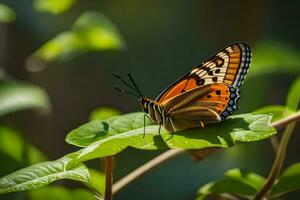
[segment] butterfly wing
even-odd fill
[[[225,83],[232,86],[236,88],[240,87],[248,71],[251,57],[251,53],[250,49],[248,45],[244,43],[235,43],[223,49],[213,56],[208,59],[199,66],[195,68],[188,73],[181,77],[171,85],[158,96],[156,100],[158,103],[162,103],[176,96],[188,91],[204,85],[215,83]]]
[[[237,89],[232,86],[222,83],[218,83],[214,84],[210,84],[197,87],[173,98],[166,102],[162,104],[171,120],[174,130],[179,130],[197,127],[201,126],[201,122],[205,124],[214,123],[219,122],[229,116],[233,111],[237,109],[237,102],[239,98],[239,94]]]

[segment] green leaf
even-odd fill
[[[258,109],[254,111],[254,113],[259,114],[271,114],[273,115],[272,122],[282,119],[294,113],[293,111],[292,111],[287,107],[279,105],[270,105]]]
[[[91,175],[91,180],[90,182],[86,182],[85,185],[90,188],[100,193],[100,194],[104,194],[105,190],[105,174],[104,172],[96,171],[98,170],[89,169],[90,177]]]
[[[111,117],[117,116],[121,114],[120,111],[117,110],[113,108],[105,107],[100,107],[102,108],[98,108],[93,111],[92,112],[90,116],[90,121],[97,120],[104,120]]]
[[[258,43],[253,49],[253,54],[255,57],[252,62],[251,67],[249,74],[250,77],[254,77],[258,75],[275,72],[286,73],[300,73],[300,53],[295,49],[289,45],[283,42],[275,40],[265,40]]]
[[[79,155],[73,153],[55,161],[51,161],[37,164],[20,170],[12,173],[0,179],[0,194],[21,191],[36,189],[44,186],[53,182],[54,181],[64,179],[68,179],[77,181],[88,182],[90,181],[90,176],[87,167],[82,164],[75,165],[77,166],[70,167],[70,163]]]
[[[254,173],[239,169],[230,169],[232,170],[228,170],[225,174],[225,177],[221,180],[215,182],[209,183],[201,187],[198,191],[198,198],[196,199],[204,199],[208,196],[212,194],[214,195],[218,195],[224,193],[229,193],[229,194],[241,196],[247,198],[255,194],[261,188],[264,183],[264,178]]]
[[[295,163],[286,169],[278,179],[277,183],[274,185],[271,191],[271,194],[273,197],[278,196],[291,191],[298,190],[300,189],[300,163]]]
[[[66,138],[66,142],[73,145],[81,147],[85,147],[91,144],[96,141],[107,138],[107,137],[118,134],[127,132],[139,128],[144,127],[144,113],[137,112],[139,113],[134,113],[126,114],[120,117],[115,116],[109,118],[105,120],[95,120],[83,125],[69,133]],[[145,125],[151,124],[150,120],[146,117]]]
[[[300,100],[300,77],[299,75],[295,81],[294,81],[290,87],[287,98],[287,103],[286,103],[289,109],[294,111],[298,110],[298,108]]]
[[[229,119],[221,123],[210,125],[203,129],[202,128],[181,131],[177,132],[172,135],[162,128],[159,136],[158,131],[158,125],[146,125],[144,133],[144,113],[133,113],[125,115],[111,118],[106,121],[92,121],[76,129],[67,135],[67,142],[79,146],[83,146],[92,143],[80,152],[79,159],[83,161],[96,158],[114,155],[128,147],[133,147],[138,149],[151,150],[164,150],[168,148],[199,149],[210,147],[221,147],[225,148],[233,145],[235,141],[249,142],[264,139],[273,135],[277,131],[270,125],[271,116],[266,114],[260,115],[246,114],[233,116]],[[100,132],[102,136],[97,136]]]
[[[39,12],[47,12],[53,14],[58,14],[62,13],[66,11],[73,6],[73,4],[77,1],[75,0],[34,0],[34,8]]]
[[[251,142],[261,140],[270,137],[276,133],[276,129],[272,127],[270,120],[271,121],[272,116],[265,114],[256,115],[254,114],[241,114],[231,116],[225,121],[221,123],[215,124],[210,125],[203,129],[195,129],[180,131],[175,133],[171,138],[169,134],[161,134],[167,144],[171,148],[196,149],[200,149],[208,147],[221,147],[225,148],[233,145],[235,141],[247,142]]]
[[[0,152],[1,152],[9,156],[20,163],[29,164],[35,164],[39,162],[46,161],[46,156],[36,148],[27,142],[21,137],[19,132],[17,132],[17,130],[1,125],[0,126]]]
[[[45,112],[48,112],[50,108],[49,104],[49,100],[47,95],[45,91],[41,88],[40,87],[24,83],[17,82],[13,82],[1,81],[0,84],[0,116],[1,116],[12,113],[17,111],[31,109],[40,109]]]
[[[48,187],[41,188],[37,190],[30,191],[28,194],[30,200],[96,200],[95,195],[87,190],[83,189],[70,189],[60,186],[46,186]]]
[[[5,23],[10,23],[14,21],[15,21],[16,17],[16,14],[15,13],[11,8],[4,4],[0,3],[0,22]]]
[[[28,70],[34,71],[38,71],[44,68],[46,63],[54,60],[67,61],[72,59],[79,55],[93,51],[114,50],[118,50],[124,48],[124,43],[122,38],[116,26],[107,18],[103,15],[96,12],[88,11],[81,15],[75,22],[70,30],[61,33],[46,43],[35,52],[28,58],[26,66]]]

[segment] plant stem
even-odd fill
[[[155,167],[174,157],[183,153],[187,151],[183,150],[176,150],[172,149],[167,151],[151,160],[124,177],[113,185],[112,191],[114,195],[116,193],[132,182],[148,172],[149,171]],[[272,123],[272,126],[278,129],[281,128],[285,127],[289,124],[293,122],[300,121],[300,112],[291,115],[285,118]]]
[[[113,193],[116,193],[128,184],[144,174],[149,171],[155,167],[168,160],[184,152],[185,151],[181,150],[171,149],[173,150],[169,150],[156,157],[140,167],[135,170],[131,173],[114,184],[112,189]]]
[[[113,176],[114,160],[113,156],[109,156],[104,158],[105,172],[106,179],[105,180],[105,189],[104,200],[112,200],[113,197],[112,192]]]
[[[287,148],[292,134],[295,127],[296,123],[293,123],[289,124],[284,132],[279,145],[277,154],[274,162],[270,172],[263,187],[261,189],[256,195],[253,199],[254,200],[260,200],[264,198],[270,190],[271,189],[281,170],[284,162]]]

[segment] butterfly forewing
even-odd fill
[[[204,85],[218,83],[225,83],[236,88],[239,88],[243,81],[248,71],[251,57],[251,53],[250,49],[248,45],[244,43],[235,43],[223,49],[213,56],[208,59],[199,66],[193,69],[189,72],[176,81],[158,96],[156,100],[158,103],[162,103],[171,99],[188,91]]]

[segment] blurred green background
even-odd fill
[[[22,97],[17,89],[15,100],[19,98],[34,98],[18,109],[12,108],[1,113],[0,144],[4,143],[3,135],[11,131],[22,137],[27,143],[18,144],[16,137],[8,141],[15,148],[37,151],[33,159],[42,160],[39,150],[52,160],[77,149],[65,143],[64,138],[69,131],[88,121],[90,113],[98,107],[113,107],[124,113],[139,110],[137,100],[130,96],[121,94],[112,88],[117,82],[111,74],[131,72],[144,95],[154,98],[169,84],[218,50],[235,41],[247,41],[253,50],[253,60],[249,73],[241,90],[240,113],[253,111],[260,107],[272,104],[284,104],[286,95],[291,82],[300,74],[300,14],[298,10],[300,2],[295,0],[285,1],[251,1],[191,0],[187,1],[175,0],[153,1],[143,0],[91,0],[87,1],[63,0],[0,0],[0,3],[10,7],[15,15],[0,7],[0,56],[1,76],[0,97],[6,92],[5,81],[13,79],[19,82],[39,86]],[[193,199],[198,187],[222,176],[225,170],[236,167],[248,169],[266,176],[274,157],[270,142],[266,140],[261,142],[237,145],[229,150],[217,152],[202,162],[194,164],[188,156],[180,156],[162,165],[126,188],[116,195],[114,199]],[[117,156],[116,179],[117,180],[161,152],[143,151],[128,149]],[[13,156],[0,147],[0,177],[33,163],[20,156]],[[299,161],[299,146],[300,136],[295,134],[288,150],[286,165]],[[0,199],[29,199],[25,192],[0,196]],[[285,199],[296,199],[300,193],[295,192],[288,195]],[[69,182],[62,182],[70,187],[82,187],[80,185]],[[97,168],[100,164],[95,161],[88,164]],[[5,101],[0,98],[0,106]],[[15,112],[23,109],[27,111]]]

